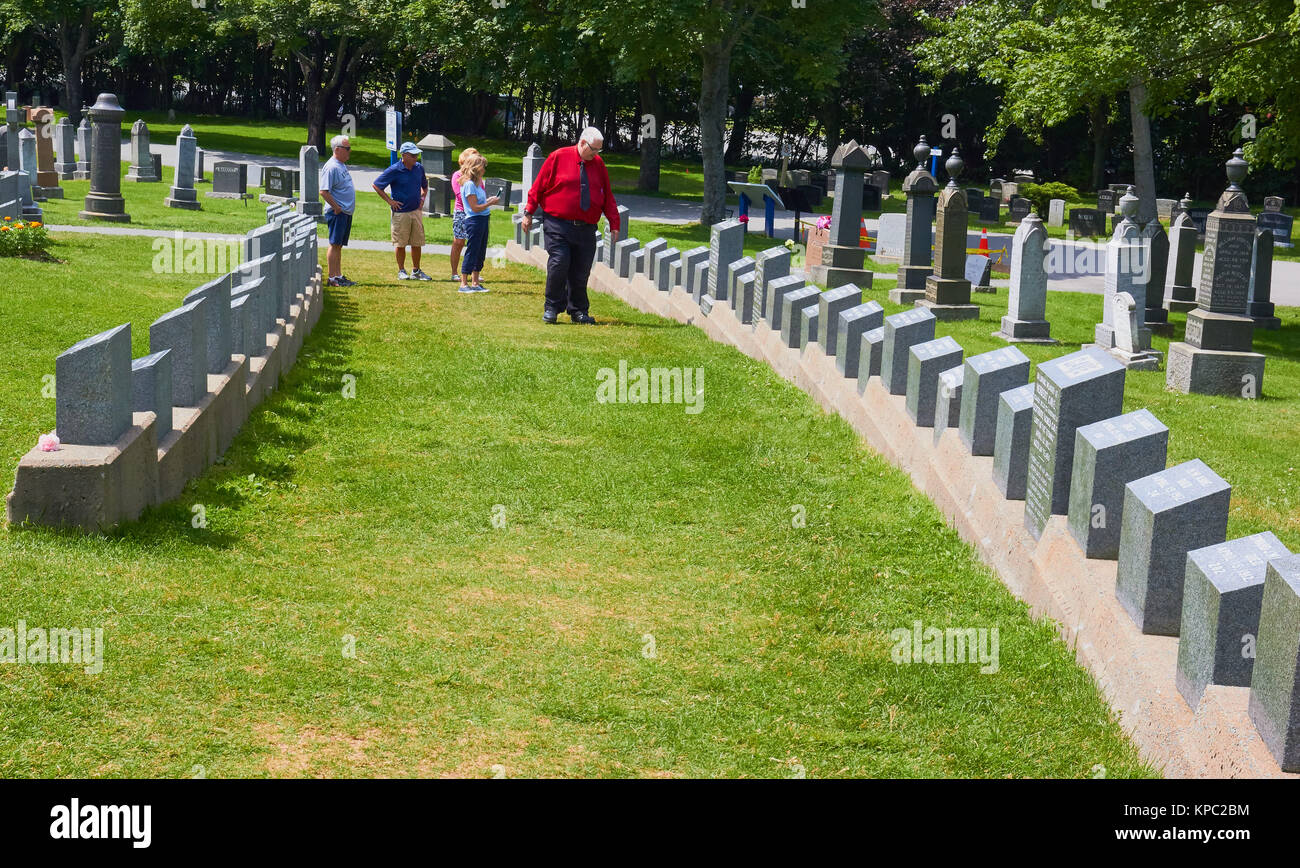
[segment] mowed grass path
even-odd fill
[[[89,676],[78,666],[0,665],[0,776],[493,776],[1089,776],[1150,775],[1084,671],[1047,623],[1036,623],[898,471],[862,446],[849,428],[763,366],[686,328],[595,296],[599,327],[542,326],[539,272],[516,265],[489,271],[490,295],[460,296],[447,283],[397,284],[386,254],[350,254],[349,271],[362,285],[328,292],[324,317],[279,391],[254,413],[225,459],[174,502],[105,537],[27,529],[0,532],[0,625],[103,627],[107,641],[103,673]],[[41,378],[69,343],[131,317],[140,354],[147,322],[176,303],[195,278],[151,274],[148,240],[72,237],[56,248],[65,266],[6,261],[0,332],[12,373],[0,383],[0,456],[8,469],[53,422],[53,401],[40,398]],[[895,665],[888,632],[914,624],[999,629],[999,671],[983,676],[976,665]],[[680,405],[597,404],[597,370],[618,365],[704,368],[703,412],[692,416]],[[194,506],[206,507],[207,528],[192,527]],[[342,394],[347,375],[355,377],[355,399]],[[793,526],[794,508],[806,510],[806,527]]]

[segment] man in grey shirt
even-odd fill
[[[354,185],[346,164],[350,158],[350,139],[340,134],[331,140],[333,155],[320,169],[319,178],[320,197],[332,209],[325,214],[329,244],[327,256],[328,284],[332,286],[355,286],[341,272],[341,249],[348,243],[356,201]]]

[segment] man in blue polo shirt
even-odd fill
[[[320,168],[318,185],[321,199],[331,207],[325,215],[328,230],[329,248],[327,254],[328,284],[332,286],[352,286],[356,284],[343,276],[341,270],[341,250],[349,241],[355,202],[354,185],[346,165],[350,157],[351,147],[349,137],[340,135],[331,140],[332,157]]]
[[[422,249],[425,239],[422,208],[428,191],[428,181],[421,161],[421,151],[413,142],[404,142],[399,149],[399,160],[381,173],[373,184],[374,190],[391,208],[391,239],[394,244],[399,280],[415,279],[425,281],[433,279],[420,269]],[[406,246],[411,248],[413,271],[408,275],[405,269]],[[391,189],[391,196],[385,189]]]

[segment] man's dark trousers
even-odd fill
[[[543,222],[545,245],[548,256],[545,302],[546,309],[557,312],[564,311],[571,315],[577,313],[588,314],[589,306],[587,284],[596,250],[595,224],[579,223],[545,215]]]

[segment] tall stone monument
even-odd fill
[[[522,172],[521,195],[518,210],[522,213],[526,206],[528,194],[544,161],[545,157],[539,145],[531,142],[522,162]]]
[[[91,175],[92,133],[88,115],[90,107],[85,107],[83,111],[81,120],[76,130],[77,152],[79,158],[76,162],[76,166],[73,176],[75,180],[89,180]]]
[[[862,221],[862,193],[865,173],[872,165],[871,158],[865,149],[853,139],[835,150],[831,163],[839,181],[833,204],[829,243],[823,245],[821,262],[812,266],[811,273],[814,281],[828,288],[833,288],[848,284],[869,285],[872,273],[864,269],[865,251],[859,244]]]
[[[125,212],[125,203],[121,193],[120,154],[121,146],[121,118],[125,114],[113,93],[101,93],[94,106],[89,109],[92,131],[90,191],[84,200],[84,209],[78,214],[83,219],[129,222],[131,217]]]
[[[24,125],[24,114],[18,105],[18,96],[16,92],[6,92],[5,99],[5,111],[6,129],[4,163],[9,171],[19,171],[21,166],[20,155],[19,132]]]
[[[897,288],[889,292],[890,301],[897,304],[913,304],[924,297],[926,281],[931,274],[931,225],[935,216],[935,196],[938,190],[938,182],[925,167],[930,155],[930,147],[923,135],[912,152],[918,162],[917,167],[904,179],[903,188],[906,199],[906,214],[903,265],[899,268]]]
[[[143,119],[137,119],[132,126],[131,135],[131,157],[126,180],[136,182],[156,182],[162,180],[154,175],[154,168],[148,127]]]
[[[1002,317],[1000,330],[993,333],[994,336],[1013,343],[1020,342],[1054,344],[1058,342],[1050,336],[1050,324],[1045,318],[1047,283],[1045,260],[1048,244],[1048,235],[1039,216],[1032,212],[1018,225],[1012,241],[1008,314]]]
[[[1271,286],[1273,269],[1274,235],[1271,230],[1264,228],[1256,231],[1249,283],[1248,303],[1248,313],[1254,321],[1257,329],[1275,330],[1281,328],[1281,321],[1275,314],[1275,306],[1271,301]]]
[[[965,166],[955,146],[945,165],[950,180],[937,199],[936,248],[933,272],[925,281],[925,298],[917,301],[915,305],[927,308],[940,320],[947,321],[954,320],[979,319],[979,306],[971,303],[971,282],[965,278],[965,266],[967,235],[967,205],[965,192],[957,184],[957,177]]]
[[[1146,325],[1152,332],[1168,336],[1172,334],[1172,326],[1168,320],[1168,311],[1164,306],[1164,289],[1167,279],[1170,249],[1169,239],[1159,219],[1153,217],[1143,226],[1139,236],[1145,256],[1147,276],[1144,318]]]
[[[1097,346],[1110,353],[1127,367],[1150,370],[1153,359],[1158,369],[1160,354],[1152,350],[1151,331],[1145,324],[1146,298],[1151,273],[1149,252],[1141,237],[1141,229],[1136,220],[1140,204],[1134,188],[1130,186],[1118,204],[1124,217],[1117,225],[1106,250],[1102,321],[1094,327],[1094,338]],[[1116,311],[1128,309],[1115,304],[1115,298],[1126,293],[1134,299],[1136,318],[1131,343],[1121,347],[1117,337],[1121,324],[1127,330],[1129,323],[1116,324]]]
[[[302,196],[298,206],[299,213],[321,219],[323,212],[322,204],[319,198],[319,184],[313,179],[317,179],[319,174],[319,156],[315,146],[305,145],[300,148],[299,161],[299,167],[300,175],[303,180],[302,187]]]
[[[54,164],[55,172],[60,180],[70,180],[75,178],[76,168],[75,139],[76,129],[67,117],[63,117],[55,127],[54,132],[58,158]]]
[[[1198,234],[1196,224],[1186,210],[1193,206],[1189,194],[1185,194],[1173,222],[1170,244],[1169,263],[1173,266],[1166,306],[1168,311],[1185,313],[1195,308],[1195,288],[1193,284],[1193,274]]]
[[[1246,195],[1239,185],[1249,169],[1239,148],[1225,166],[1230,184],[1207,219],[1205,249],[1197,296],[1197,308],[1188,313],[1185,340],[1170,344],[1166,381],[1169,388],[1182,392],[1253,398],[1262,394],[1265,355],[1253,351],[1254,320],[1247,313],[1250,274],[1257,219],[1250,213]]]
[[[42,197],[48,199],[62,199],[65,195],[59,184],[59,175],[55,167],[55,154],[54,144],[55,128],[53,111],[45,106],[31,110],[31,114],[35,135],[36,157],[36,171],[35,184],[40,187]]]
[[[168,197],[163,200],[168,207],[190,210],[199,210],[202,206],[197,200],[197,195],[194,185],[194,164],[196,157],[197,143],[191,126],[186,124],[176,139],[177,155],[177,163],[175,170],[174,181]]]

